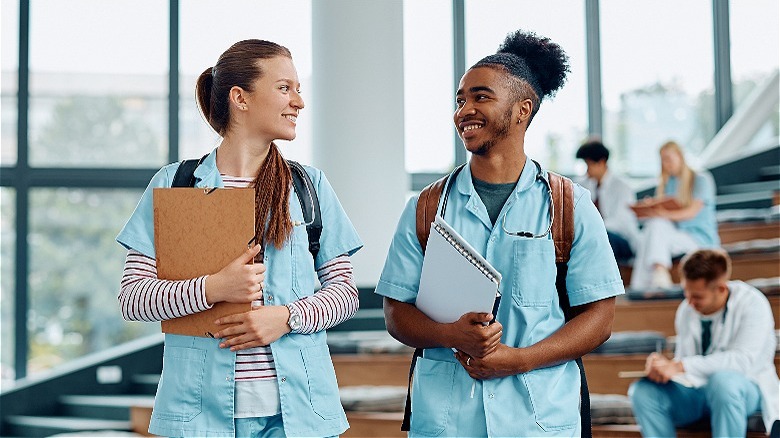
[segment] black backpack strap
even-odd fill
[[[308,237],[310,253],[315,261],[320,248],[320,239],[323,227],[320,206],[314,185],[310,177],[301,164],[295,161],[287,160],[289,166],[292,174],[293,186],[301,206]]]
[[[581,423],[581,438],[592,438],[592,425],[590,405],[589,391],[582,357],[575,360],[580,372],[581,384],[581,391],[580,395],[581,399],[580,409]],[[569,302],[568,295],[566,291],[566,277],[568,270],[568,266],[566,262],[556,262],[557,271],[556,280],[556,287],[558,294],[560,306],[562,309],[567,322],[574,316]]]
[[[204,161],[208,154],[207,154],[199,159],[194,159],[182,160],[175,174],[171,187],[194,187],[195,183],[194,173],[196,168]]]
[[[407,432],[410,431],[411,409],[411,385],[414,371],[416,364],[418,358],[422,357],[423,352],[423,348],[416,348],[413,354],[410,366],[408,378],[407,394],[404,409],[404,414],[401,427],[401,431]]]

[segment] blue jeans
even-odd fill
[[[748,417],[759,410],[761,398],[758,386],[743,375],[735,372],[725,371],[715,373],[709,377],[707,384],[699,388],[689,388],[673,382],[659,384],[646,379],[638,381],[631,385],[629,392],[634,414],[644,437],[676,437],[675,427],[690,424],[709,414],[713,437],[737,437],[746,435]]]
[[[627,240],[622,235],[608,231],[607,232],[609,242],[616,260],[620,264],[626,264],[631,261],[634,256],[634,254]]]

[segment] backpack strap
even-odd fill
[[[570,179],[553,172],[548,171],[547,174],[551,192],[553,205],[555,214],[552,220],[552,233],[554,241],[556,256],[556,263],[567,263],[569,259],[574,238],[574,213],[573,184]]]
[[[435,181],[427,186],[420,192],[416,209],[416,234],[424,255],[427,246],[427,242],[430,232],[430,227],[433,222],[438,211],[438,207],[441,196],[444,192],[444,202],[442,206],[442,214],[444,214],[449,191],[457,176],[466,164],[463,164],[454,169],[451,173]]]
[[[555,215],[553,219],[552,231],[556,255],[556,289],[558,294],[560,306],[567,322],[575,316],[569,301],[566,285],[566,278],[568,270],[568,262],[570,258],[574,237],[574,207],[573,184],[570,179],[553,172],[548,172],[548,179],[550,186]],[[581,380],[581,402],[580,406],[581,426],[581,437],[590,438],[592,434],[592,425],[589,392],[582,357],[575,360],[579,368]]]
[[[310,177],[301,164],[292,160],[287,160],[292,175],[293,187],[301,205],[307,232],[309,245],[309,250],[316,264],[316,258],[320,248],[320,239],[323,227],[320,206],[314,185]]]
[[[194,187],[195,183],[194,172],[197,167],[204,161],[208,154],[207,154],[198,159],[194,159],[182,160],[175,174],[171,187]]]

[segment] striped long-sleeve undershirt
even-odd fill
[[[205,286],[206,276],[179,281],[157,279],[156,260],[133,250],[128,250],[119,296],[122,315],[126,320],[139,321],[161,321],[200,312],[212,308],[206,301]],[[358,292],[354,282],[352,265],[348,256],[342,255],[327,262],[317,269],[317,274],[322,287],[313,294],[291,303],[302,316],[302,326],[297,332],[308,334],[332,327],[352,317],[358,309]],[[237,352],[236,380],[255,380],[276,378],[275,368],[269,347],[258,347]],[[250,179],[223,177],[226,187],[245,187],[252,183]]]

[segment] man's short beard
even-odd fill
[[[509,134],[510,127],[511,125],[512,107],[508,106],[507,110],[505,111],[495,134],[492,138],[486,141],[471,153],[473,154],[483,156],[500,140],[506,138]]]

